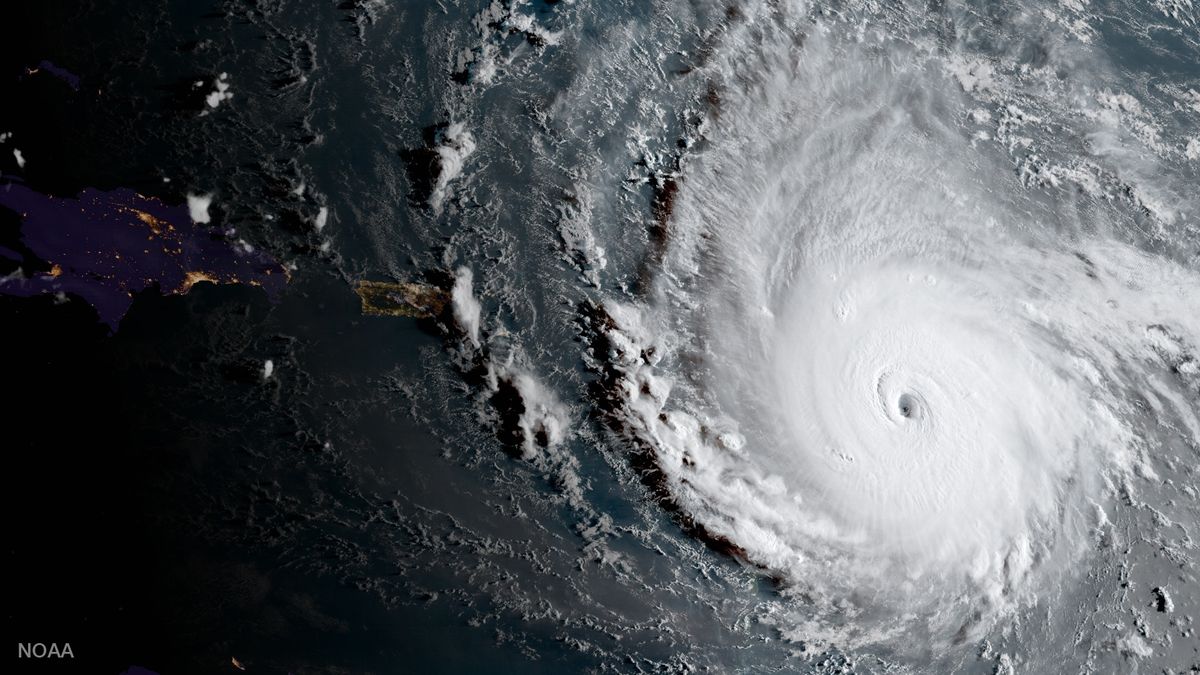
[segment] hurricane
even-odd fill
[[[774,579],[790,603],[777,625],[799,643],[944,655],[1035,607],[1054,613],[1081,571],[1097,559],[1113,507],[1135,479],[1155,476],[1150,457],[1173,443],[1198,444],[1196,348],[1200,333],[1194,187],[1174,181],[1168,166],[1182,153],[1133,151],[1121,119],[1142,108],[1105,87],[1104,56],[1065,39],[1035,11],[960,8],[938,18],[868,8],[854,12],[795,3],[768,3],[730,15],[701,67],[710,90],[684,156],[660,195],[657,225],[640,297],[603,299],[622,432],[653,460],[666,501],[694,528]]]

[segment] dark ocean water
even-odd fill
[[[1200,237],[1200,45],[1193,3],[1044,3],[382,2],[59,3],[6,9],[0,171],[49,196],[128,188],[175,206],[211,194],[214,233],[289,267],[291,280],[276,302],[253,286],[196,284],[185,296],[142,290],[112,336],[83,299],[0,297],[6,338],[10,630],[16,641],[71,642],[74,661],[15,661],[15,672],[161,673],[253,673],[630,672],[1184,672],[1200,663],[1195,641],[1200,383],[1197,373]],[[861,454],[863,472],[805,459],[819,433],[788,420],[815,419],[830,439],[873,438],[846,378],[886,360],[915,411],[956,433],[927,436],[925,465]],[[425,318],[365,315],[353,285],[362,280],[419,283],[448,306]],[[840,339],[806,303],[855,308],[877,318],[862,334]],[[20,251],[22,218],[0,210],[0,245]],[[794,369],[808,386],[771,387]],[[872,382],[888,413],[891,379]],[[44,59],[78,79],[38,71]],[[220,80],[234,97],[208,103]]]

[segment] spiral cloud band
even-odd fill
[[[1001,131],[1015,137],[1033,114],[1001,100],[1002,77],[992,73],[984,103],[972,97],[957,60],[928,47],[843,38],[834,26],[802,24],[769,12],[725,36],[727,50],[707,68],[721,82],[719,107],[706,120],[698,150],[681,168],[662,260],[644,304],[609,302],[611,359],[622,376],[622,415],[657,463],[671,500],[698,525],[777,577],[809,607],[794,632],[803,639],[849,645],[892,643],[902,634],[929,646],[963,640],[1062,586],[1094,548],[1110,503],[1128,481],[1154,473],[1148,460],[1163,433],[1135,402],[1146,395],[1163,403],[1156,412],[1190,443],[1197,444],[1195,351],[1200,335],[1200,277],[1187,254],[1128,235],[1151,222],[1183,238],[1195,235],[1180,228],[1194,205],[1184,196],[1156,215],[1144,199],[1140,211],[1102,199],[1078,199],[1079,190],[1034,190],[1000,145],[991,153],[961,120],[1005,118]],[[1047,106],[1036,117],[1087,118]],[[1024,106],[1039,101],[1024,91]]]

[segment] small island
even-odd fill
[[[435,286],[409,282],[388,282],[363,280],[356,283],[355,290],[361,301],[363,315],[420,318],[431,318],[441,314],[449,301],[449,293]]]

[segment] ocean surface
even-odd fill
[[[26,583],[16,602],[14,632],[74,641],[101,671],[212,672],[236,659],[248,672],[1181,673],[1197,669],[1200,424],[1200,10],[1191,1],[807,2],[780,0],[266,2],[165,2],[20,9],[27,31],[5,62],[54,65],[7,83],[3,176],[36,193],[68,199],[89,189],[150,195],[210,228],[232,256],[254,256],[287,269],[287,286],[268,295],[244,278],[140,286],[126,315],[112,322],[81,297],[2,297],[14,362],[12,419],[30,419],[49,402],[74,425],[22,431],[13,500],[30,506],[13,559]],[[373,311],[356,292],[364,281],[393,283],[394,312]],[[20,212],[7,211],[2,243],[24,270]]]

